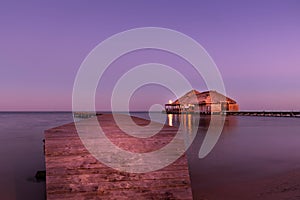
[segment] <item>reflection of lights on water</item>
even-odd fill
[[[181,119],[180,117],[180,122],[182,125],[182,127],[186,128],[185,119],[185,114],[182,114],[180,115]]]
[[[195,123],[195,119],[193,114],[183,113],[179,115],[177,114],[167,114],[168,121],[168,125],[171,126],[177,126],[179,122],[180,123],[183,130],[186,134],[184,136],[187,143],[191,142],[193,139],[194,130],[197,130],[198,126]]]
[[[187,115],[188,119],[187,123],[188,125],[188,130],[190,134],[192,131],[192,118],[191,114],[189,114]]]
[[[173,114],[168,114],[168,124],[169,126],[173,126]]]
[[[180,122],[184,128],[186,133],[185,136],[185,140],[186,138],[187,143],[191,142],[193,138],[193,130],[195,125],[193,123],[193,115],[191,114],[182,114],[181,117],[181,122]]]
[[[194,123],[193,125],[194,119],[192,114],[179,114],[181,115],[173,114],[167,114],[168,121],[168,125],[171,126],[180,122],[183,128],[184,127],[187,132],[188,133],[192,133],[192,132],[196,125]]]

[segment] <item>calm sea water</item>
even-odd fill
[[[210,121],[210,117],[200,117],[199,125],[197,135],[187,153],[193,193],[194,199],[200,199],[201,192],[208,189],[229,184],[242,183],[242,182],[256,180],[269,177],[296,169],[300,169],[300,118],[257,117],[251,116],[227,116],[223,131],[216,145],[210,153],[204,159],[199,159],[198,154]],[[176,125],[183,121],[188,131],[193,126],[193,122],[197,116],[189,114],[179,115],[168,115],[166,123]],[[150,118],[161,120],[163,114],[157,113],[152,113]],[[134,115],[149,119],[148,113],[137,113]]]
[[[198,153],[209,124],[209,117],[201,117],[197,136],[187,153],[188,157],[191,178],[194,198],[200,195],[201,191],[211,187],[270,176],[279,173],[300,168],[300,118],[247,117],[235,116],[228,116],[226,120],[225,126],[221,136],[217,144],[209,155],[203,159],[198,159]],[[72,117],[71,113],[0,113],[0,159],[1,163],[0,170],[0,199],[45,199],[45,182],[36,182],[34,176],[36,171],[45,169],[42,141],[44,137],[44,130],[67,123],[72,122]],[[165,120],[167,124],[178,125],[183,119],[189,127],[193,122],[193,115],[184,115],[180,116],[174,115],[167,115],[160,113],[152,113],[151,118],[158,121]],[[148,113],[133,113],[133,115],[144,118],[149,119]]]
[[[36,172],[39,170],[44,170],[45,168],[43,149],[44,130],[73,121],[72,120],[72,113],[27,113],[0,113],[0,164],[1,162],[0,171],[0,199],[6,200],[15,199],[33,199],[37,200],[41,199],[45,199],[45,182],[37,182],[34,177]]]

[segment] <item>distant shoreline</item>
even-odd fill
[[[247,110],[243,111],[227,111],[219,113],[200,113],[194,112],[172,113],[167,113],[164,111],[150,111],[152,112],[146,111],[115,111],[114,113],[121,113],[119,114],[126,113],[155,113],[176,114],[193,114],[208,115],[206,116],[217,114],[217,115],[236,116],[241,116],[262,117],[283,117],[296,118],[300,118],[300,111],[292,110]],[[96,115],[100,115],[102,113],[113,113],[112,111],[84,111],[80,112],[66,111],[0,111],[1,114],[35,114],[50,113],[57,114],[55,113],[68,114],[74,114],[75,118],[77,116],[83,116],[88,117],[93,116],[96,112]]]

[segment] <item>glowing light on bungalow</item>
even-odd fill
[[[173,103],[172,100],[169,100],[169,104],[172,104]]]

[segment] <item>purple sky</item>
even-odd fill
[[[81,63],[90,51],[99,43],[114,34],[133,28],[151,26],[170,28],[186,34],[193,38],[203,46],[215,61],[223,77],[227,93],[231,97],[238,101],[242,110],[254,109],[277,110],[293,109],[300,111],[300,1],[160,1],[66,1],[1,1],[0,6],[0,110],[71,110],[73,81]],[[194,77],[193,72],[184,62],[167,53],[154,51],[135,52],[117,60],[111,67],[97,91],[97,109],[102,110],[109,109],[110,102],[109,97],[114,81],[121,75],[122,67],[156,61],[167,64],[184,72],[195,88],[201,91],[207,89],[202,81]],[[158,103],[164,104],[168,99],[173,98],[172,94],[165,89],[155,86],[147,86],[137,91],[131,102],[131,109],[147,110],[151,104]]]

